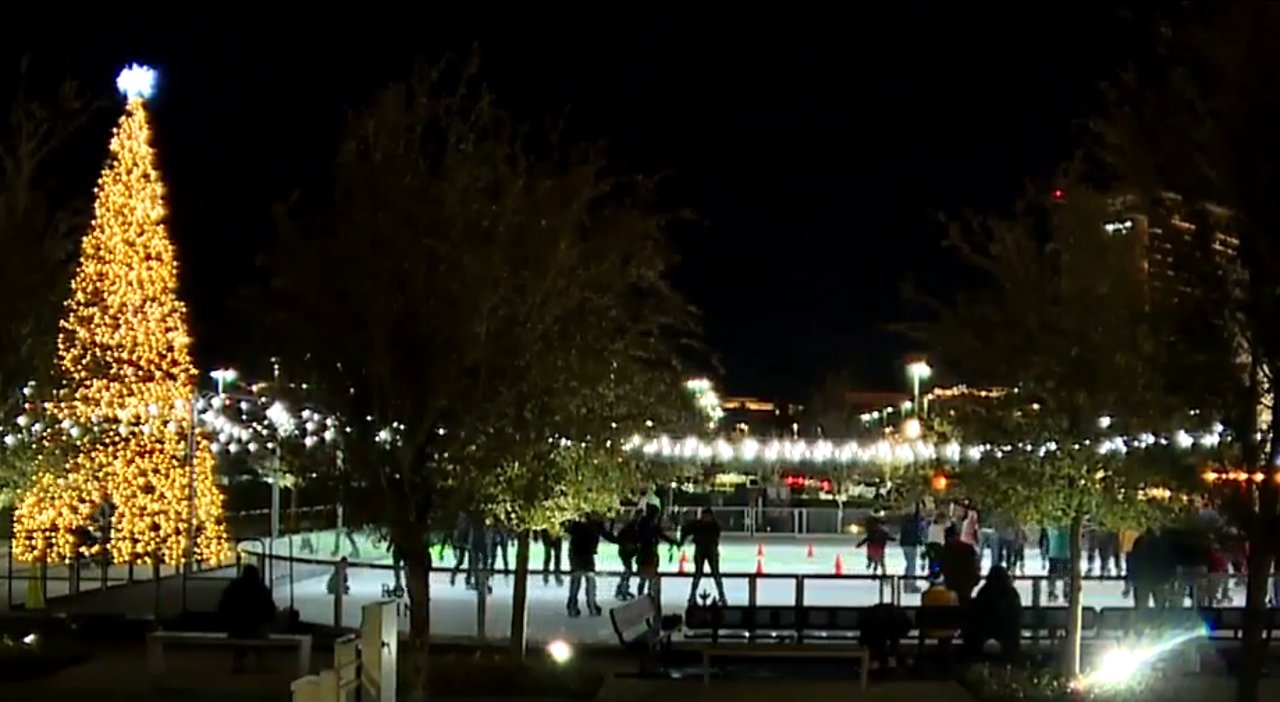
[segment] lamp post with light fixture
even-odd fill
[[[917,416],[921,413],[920,409],[921,407],[920,388],[922,380],[928,380],[932,374],[932,369],[926,361],[922,360],[917,360],[907,364],[907,372],[912,381],[913,393],[913,411]]]

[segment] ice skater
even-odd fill
[[[679,548],[680,541],[670,536],[663,530],[659,508],[653,504],[647,504],[645,513],[636,524],[637,546],[636,562],[639,579],[637,594],[644,597],[646,589],[655,595],[654,590],[660,564],[659,545],[661,541]]]
[[[542,572],[542,580],[544,585],[549,585],[553,573],[557,587],[563,585],[562,568],[562,558],[563,542],[562,533],[563,527],[558,526],[553,529],[543,530],[540,534],[540,540],[543,549]]]
[[[484,518],[478,515],[472,515],[469,521],[470,528],[468,550],[470,555],[467,588],[478,591],[482,589],[487,594],[492,594],[492,585],[490,581],[490,568],[494,561],[494,557],[491,551],[494,542],[490,530],[487,526]]]
[[[606,530],[601,522],[593,515],[588,515],[581,520],[571,523],[567,529],[569,540],[570,577],[568,597],[566,606],[568,616],[574,618],[582,616],[578,605],[579,595],[584,579],[586,584],[585,596],[587,609],[590,616],[595,617],[602,615],[602,610],[597,601],[597,588],[595,559],[601,539],[615,543],[616,538]]]
[[[616,537],[618,555],[623,567],[623,573],[619,580],[615,595],[615,599],[622,601],[634,599],[634,595],[631,590],[630,582],[635,570],[635,563],[639,548],[637,531],[638,520],[635,516],[626,520],[617,532]]]
[[[497,562],[500,554],[502,565],[502,571],[505,578],[510,578],[510,571],[508,557],[509,536],[505,529],[497,526],[493,526],[488,529],[488,558],[487,569],[490,574],[497,571]]]
[[[468,549],[471,531],[469,521],[465,514],[459,514],[455,526],[450,543],[454,558],[454,564],[450,573],[450,587],[456,586],[457,576],[468,559]],[[469,587],[471,583],[471,572],[468,571],[464,579],[465,584]]]
[[[888,543],[896,540],[891,536],[878,519],[873,518],[868,523],[865,535],[857,544],[856,548],[866,547],[867,555],[867,567],[871,575],[887,576],[885,561],[885,554]]]
[[[700,518],[689,523],[685,530],[686,537],[694,542],[694,553],[695,571],[689,595],[689,606],[695,605],[698,589],[704,574],[704,570],[709,570],[717,591],[717,602],[722,606],[726,605],[727,600],[721,575],[719,553],[721,534],[721,529],[710,507],[701,509]]]

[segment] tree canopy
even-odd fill
[[[555,124],[526,126],[498,107],[471,64],[446,61],[381,91],[367,107],[351,113],[328,193],[296,201],[280,254],[282,322],[292,343],[290,367],[305,367],[330,410],[351,420],[342,442],[347,497],[373,526],[383,529],[407,559],[413,638],[425,651],[428,531],[449,530],[460,511],[484,514],[514,529],[540,529],[617,499],[619,491],[639,486],[640,476],[620,448],[629,435],[645,432],[646,421],[665,422],[686,403],[680,363],[693,344],[696,317],[663,278],[672,259],[663,234],[667,216],[653,207],[650,181],[612,172],[599,150],[566,142]]]

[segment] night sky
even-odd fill
[[[201,366],[243,361],[243,340],[254,328],[234,299],[261,277],[260,260],[273,243],[271,207],[329,164],[345,110],[408,71],[415,56],[431,61],[479,43],[484,75],[503,105],[531,117],[565,114],[579,137],[605,140],[619,166],[669,174],[668,204],[692,209],[700,219],[673,232],[682,259],[674,280],[703,313],[706,338],[723,363],[722,384],[728,392],[803,399],[829,374],[847,370],[865,390],[903,387],[901,358],[917,348],[885,327],[920,313],[903,302],[902,287],[908,280],[944,299],[960,277],[942,245],[941,213],[1005,210],[1029,185],[1043,187],[1058,163],[1071,154],[1096,103],[1096,86],[1125,58],[1124,24],[1108,9],[1073,9],[1070,16],[1036,10],[913,3],[891,11],[786,20],[770,15],[697,18],[675,11],[597,21],[605,32],[569,15],[551,31],[505,19],[521,36],[424,17],[389,16],[262,18],[249,14],[122,24],[86,22],[82,32],[29,37],[5,50],[10,74],[18,52],[29,49],[41,70],[68,73],[109,96],[115,73],[126,61],[144,61],[162,71],[154,118],[162,169],[170,187],[173,231],[183,266],[183,294],[191,304]],[[90,187],[107,148],[104,130],[85,148],[85,187]],[[105,131],[119,111],[106,111]]]

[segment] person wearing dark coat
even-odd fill
[[[228,637],[234,639],[250,639],[265,638],[276,617],[276,607],[270,590],[264,582],[257,567],[253,565],[246,565],[239,577],[229,583],[222,592],[218,605],[218,615],[225,626]],[[246,649],[237,647],[233,651],[233,670],[240,671],[243,667]]]
[[[638,518],[633,517],[624,522],[616,532],[617,553],[623,567],[623,573],[619,581],[614,597],[621,602],[635,598],[630,586],[631,577],[635,571],[635,561],[638,550]]]
[[[1177,562],[1173,546],[1168,537],[1153,530],[1149,529],[1135,540],[1129,563],[1129,573],[1136,609],[1141,610],[1151,607],[1158,609],[1168,608],[1171,599],[1170,590],[1177,577]]]
[[[967,659],[978,657],[987,641],[994,641],[999,644],[1002,658],[1008,663],[1017,663],[1020,651],[1022,607],[1020,597],[1007,570],[1003,566],[996,565],[991,567],[984,583],[970,602],[966,616],[966,623],[962,633]]]
[[[968,543],[960,539],[958,534],[953,530],[948,530],[941,557],[941,571],[946,588],[955,593],[961,605],[965,605],[971,600],[973,589],[980,579],[976,549]]]
[[[543,530],[539,535],[543,549],[542,578],[544,586],[549,584],[553,574],[557,586],[563,585],[562,571],[563,527],[558,526],[554,529]]]
[[[648,504],[643,515],[636,525],[636,559],[639,578],[638,594],[643,597],[647,586],[652,592],[652,585],[656,580],[660,563],[659,544],[664,542],[677,548],[681,543],[667,534],[662,527],[659,508],[653,504]]]
[[[591,616],[601,616],[602,610],[597,601],[597,589],[595,573],[595,559],[601,539],[616,543],[616,539],[595,516],[588,516],[571,524],[566,528],[569,544],[570,579],[567,606],[567,612],[570,617],[579,617],[581,612],[578,606],[578,596],[584,579],[586,582],[586,602],[588,611]]]
[[[689,595],[689,605],[695,605],[698,588],[704,575],[704,569],[709,570],[717,590],[718,602],[722,607],[727,602],[722,578],[720,572],[720,552],[721,528],[711,508],[703,508],[698,519],[688,523],[685,528],[685,538],[692,541],[694,545],[694,555],[695,571]]]
[[[904,580],[903,591],[910,593],[915,593],[921,591],[917,579],[917,568],[920,549],[923,545],[925,533],[924,521],[918,505],[915,510],[903,523],[899,533],[899,541],[905,562]]]

